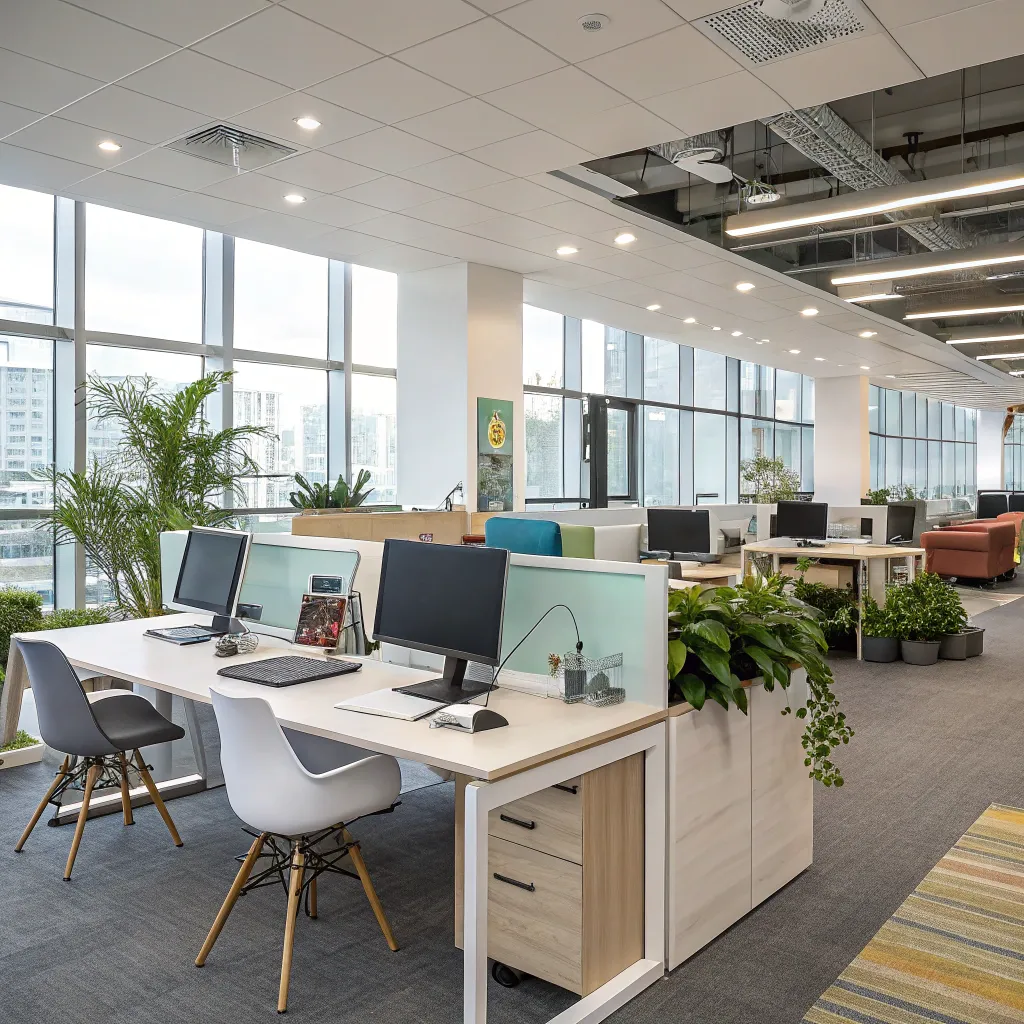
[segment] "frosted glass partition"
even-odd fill
[[[301,595],[306,591],[310,574],[343,575],[359,590],[358,572],[359,554],[354,550],[325,548],[321,539],[268,535],[254,536],[240,596],[242,602],[258,604],[264,606],[260,624],[293,631],[297,619]],[[161,534],[161,564],[163,601],[168,607],[181,609],[172,600],[187,534],[181,531]]]

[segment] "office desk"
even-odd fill
[[[210,702],[209,686],[266,698],[282,726],[470,776],[465,799],[464,1024],[484,1024],[486,1017],[487,967],[488,814],[491,809],[641,751],[645,753],[645,957],[553,1019],[558,1024],[592,1023],[603,1019],[664,974],[665,786],[665,710],[630,702],[606,708],[572,705],[500,688],[491,694],[489,706],[507,717],[510,727],[471,735],[429,728],[426,721],[410,722],[337,710],[334,703],[380,688],[422,681],[434,673],[366,660],[361,672],[279,689],[218,677],[216,669],[282,654],[265,636],[254,654],[224,660],[213,657],[213,643],[179,647],[142,635],[147,628],[191,624],[194,613],[50,631],[43,638],[58,645],[73,665],[94,670],[191,701]],[[12,645],[4,694],[4,721],[17,720],[26,674],[18,649]]]
[[[797,558],[826,559],[854,563],[857,567],[858,620],[857,629],[857,659],[862,657],[862,643],[861,622],[863,615],[863,600],[865,585],[870,578],[870,568],[873,563],[881,562],[886,571],[880,581],[876,578],[873,596],[880,603],[885,603],[884,585],[889,575],[888,571],[891,561],[906,561],[909,579],[913,579],[917,572],[918,559],[924,559],[925,549],[895,545],[855,544],[834,543],[811,547],[802,547],[770,541],[762,541],[744,545],[742,552],[742,566],[744,578],[746,574],[748,554],[763,554],[772,556],[773,572],[779,572],[780,558]]]

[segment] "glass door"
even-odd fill
[[[638,502],[638,486],[636,429],[637,403],[590,394],[585,401],[584,422],[585,449],[584,462],[589,464],[589,507],[607,507],[609,502]]]

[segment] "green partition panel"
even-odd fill
[[[355,551],[335,550],[269,542],[254,535],[241,590],[240,601],[264,606],[260,624],[286,629],[294,629],[297,620],[301,595],[307,590],[309,576],[313,574],[342,575],[352,584],[359,557]],[[166,605],[171,603],[187,536],[185,532],[161,533],[161,563],[163,600]]]

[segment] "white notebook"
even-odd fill
[[[402,693],[391,689],[379,689],[333,705],[338,709],[410,721],[425,717],[445,706],[443,703]]]

